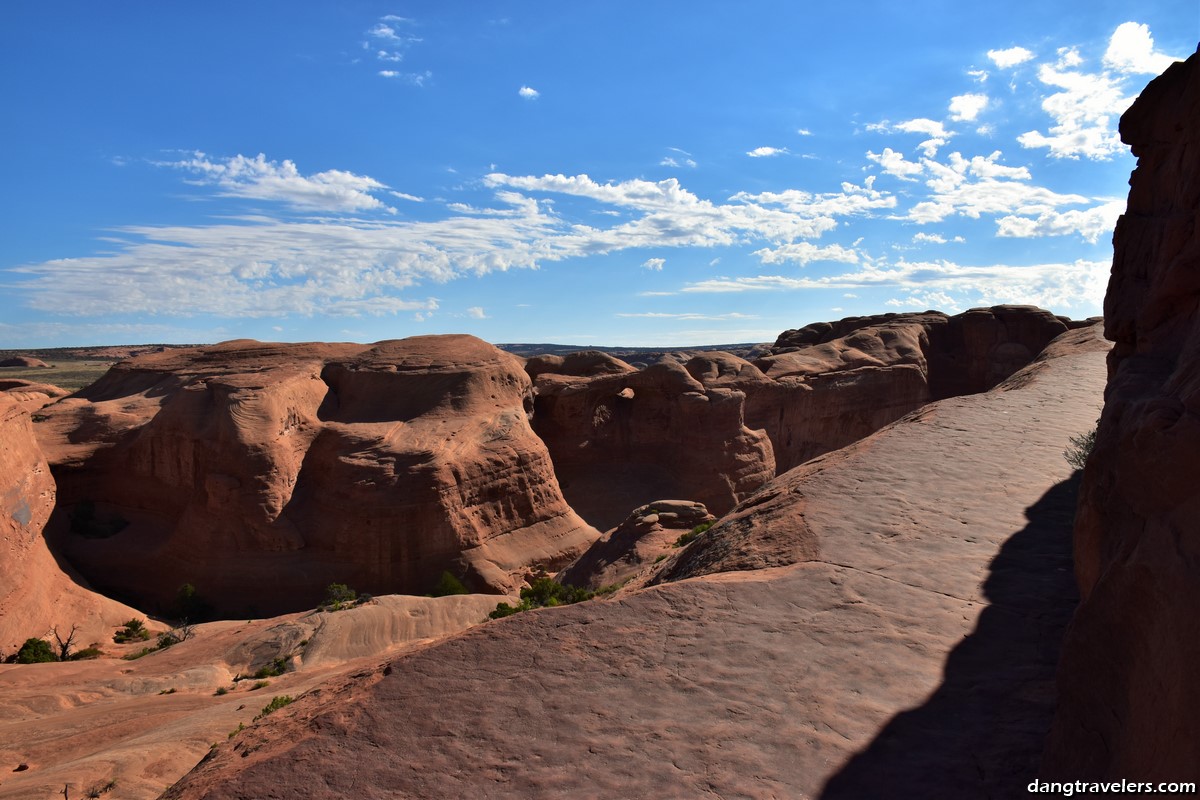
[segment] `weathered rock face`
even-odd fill
[[[20,379],[0,379],[0,393],[6,394],[10,399],[14,400],[23,408],[31,413],[53,401],[68,394],[66,390],[53,385]]]
[[[585,376],[534,371],[537,394],[533,426],[548,447],[566,498],[585,520],[603,530],[619,524],[629,509],[646,504],[658,497],[691,497],[716,514],[723,513],[775,475],[771,444],[764,432],[751,430],[744,424],[745,393],[728,387],[707,388],[678,363],[662,362],[638,371],[614,369],[609,363],[598,374],[589,360]]]
[[[1121,136],[1139,160],[1131,179],[1127,211],[1116,225],[1113,269],[1105,302],[1105,333],[1113,341],[1105,405],[1094,450],[1086,468],[1075,530],[1076,569],[1082,600],[1067,636],[1059,676],[1060,706],[1042,770],[1046,776],[1076,779],[1196,780],[1200,775],[1200,681],[1195,680],[1200,653],[1200,498],[1196,483],[1200,436],[1200,215],[1200,55],[1194,55],[1151,82],[1121,120]]]
[[[705,523],[712,524],[716,518],[700,503],[676,500],[659,500],[634,510],[621,525],[607,532],[584,553],[556,576],[556,580],[565,585],[596,589],[622,584],[638,573],[675,551],[681,538]]]
[[[987,309],[974,309],[952,317],[941,313],[891,314],[816,324],[782,333],[769,354],[754,363],[775,385],[747,392],[746,425],[765,430],[772,440],[779,472],[864,437],[930,401],[989,390],[1033,360],[1049,342],[1075,324],[1034,307],[1000,306]]]
[[[48,465],[37,444],[30,417],[17,401],[0,391],[0,658],[15,652],[27,638],[44,636],[56,625],[65,639],[73,625],[78,624],[77,649],[91,642],[106,640],[115,628],[139,612],[93,593],[64,573],[47,548],[42,531],[55,505],[55,484]]]
[[[164,797],[181,800],[275,797],[780,797],[1008,797],[1022,791],[1034,772],[1053,710],[1052,681],[1062,629],[1077,600],[1069,573],[1073,478],[1061,454],[1066,438],[1094,420],[1101,401],[1106,343],[1081,330],[1050,357],[993,392],[935,403],[862,441],[773,481],[734,512],[744,523],[721,522],[662,565],[686,560],[725,537],[745,556],[755,555],[757,533],[776,531],[769,568],[738,572],[734,561],[717,557],[696,577],[564,607],[530,611],[483,625],[306,695],[222,744]],[[787,537],[816,557],[783,559]]]
[[[575,515],[562,498],[547,452],[528,424],[532,388],[519,360],[469,336],[442,336],[361,345],[276,345],[239,341],[203,349],[173,350],[121,363],[85,392],[47,409],[39,432],[56,468],[66,512],[56,520],[56,543],[85,574],[112,592],[165,604],[186,581],[222,613],[261,615],[316,603],[327,584],[337,581],[374,594],[427,592],[447,569],[478,591],[510,592],[530,562],[558,566],[580,553],[598,534]]]

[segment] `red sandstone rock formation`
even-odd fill
[[[556,372],[544,371],[546,359],[530,361],[537,391],[533,426],[547,446],[564,493],[574,510],[601,530],[616,526],[630,510],[661,497],[692,497],[714,513],[722,514],[771,478],[775,472],[771,444],[764,432],[751,430],[744,423],[745,394],[737,389],[704,386],[676,362],[662,362],[637,371],[615,360],[579,359],[574,365],[569,355]],[[583,375],[569,374],[571,367],[579,367]]]
[[[0,379],[0,392],[19,403],[25,410],[33,412],[48,404],[56,399],[68,395],[67,391],[57,386],[20,379]]]
[[[42,368],[49,368],[50,365],[39,359],[27,356],[19,356],[2,359],[0,359],[0,367]]]
[[[1117,224],[1113,267],[1105,303],[1105,334],[1112,342],[1106,400],[1094,450],[1086,468],[1076,525],[1076,572],[1082,599],[1067,638],[1059,677],[1060,705],[1042,773],[1052,779],[1172,781],[1200,779],[1200,603],[1200,491],[1196,491],[1200,443],[1200,229],[1200,55],[1194,55],[1150,83],[1120,121],[1121,136],[1137,156],[1126,211]]]
[[[1099,407],[1106,345],[1092,330],[1071,333],[1038,362],[992,392],[934,403],[866,439],[777,479],[745,502],[725,521],[680,553],[728,536],[742,553],[783,553],[788,538],[811,556],[772,568],[710,574],[557,609],[530,611],[484,625],[311,693],[232,738],[163,796],[172,800],[229,800],[252,797],[616,797],[986,797],[1020,793],[1033,774],[1053,707],[1051,684],[1062,627],[1075,602],[1069,571],[1073,482],[1061,453],[1068,436],[1093,420]],[[754,534],[778,530],[774,542]]]
[[[46,636],[56,625],[65,638],[73,625],[79,625],[76,649],[108,640],[116,627],[140,612],[93,593],[64,572],[49,551],[41,532],[55,505],[55,485],[48,466],[38,447],[29,415],[18,402],[0,391],[0,658],[14,653],[27,638]]]
[[[758,391],[747,391],[746,425],[765,430],[772,440],[779,472],[862,438],[930,401],[989,390],[1033,360],[1052,339],[1076,324],[1034,307],[999,306],[987,309],[975,309],[953,316],[932,312],[845,319],[835,323],[819,323],[781,334],[771,352],[754,363],[775,384]]]
[[[448,569],[477,591],[510,592],[530,562],[556,567],[576,556],[598,535],[568,508],[559,491],[545,448],[529,427],[530,384],[520,360],[470,336],[443,336],[362,345],[280,345],[245,341],[146,355],[118,365],[85,391],[48,409],[38,431],[56,469],[66,511],[57,518],[55,543],[96,584],[167,606],[180,584],[191,583],[218,612],[259,615],[315,604],[334,581],[371,593],[426,593]],[[67,518],[83,504],[92,516]]]
[[[675,551],[682,536],[687,535],[704,523],[712,524],[716,518],[700,503],[675,500],[659,500],[634,510],[621,525],[607,532],[584,553],[556,576],[556,580],[565,585],[596,589],[622,584],[637,574]]]

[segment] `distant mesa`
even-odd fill
[[[50,365],[39,359],[27,356],[17,356],[15,357],[10,357],[0,360],[0,367],[39,368],[50,368]]]

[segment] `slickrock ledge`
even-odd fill
[[[934,403],[848,448],[773,481],[664,566],[669,571],[710,552],[704,575],[572,606],[528,612],[483,626],[314,692],[234,737],[163,796],[171,800],[252,798],[559,797],[576,793],[618,797],[1020,797],[1035,773],[1054,703],[1054,669],[1063,628],[1076,600],[1069,547],[1075,483],[1062,453],[1069,436],[1091,429],[1100,407],[1107,345],[1092,328],[1066,333],[1037,361],[991,392]],[[726,561],[715,544],[723,539],[736,556]],[[760,545],[754,530],[773,532]]]

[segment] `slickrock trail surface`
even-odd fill
[[[86,661],[0,666],[0,800],[52,800],[67,786],[72,800],[115,781],[115,789],[100,796],[125,800],[146,800],[157,796],[241,724],[246,725],[276,696],[294,696],[332,678],[376,667],[383,653],[414,646],[480,622],[497,603],[495,595],[462,595],[438,598],[399,596],[381,597],[359,607],[334,613],[306,613],[265,620],[215,622],[198,626],[194,638],[130,662],[115,657],[155,644],[154,640],[114,646],[110,629],[99,645],[110,657]],[[287,666],[284,674],[259,681],[250,677],[279,658]]]
[[[661,568],[706,574],[571,607],[528,612],[482,626],[316,691],[238,735],[163,796],[167,798],[628,797],[1019,797],[1035,772],[1053,708],[1056,652],[1075,600],[1069,557],[1074,487],[1062,452],[1069,436],[1091,429],[1101,404],[1107,346],[1093,328],[1065,334],[1046,356],[991,392],[930,405],[861,442],[779,477]]]

